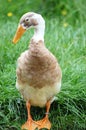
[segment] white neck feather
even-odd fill
[[[35,42],[37,42],[41,40],[44,42],[44,34],[45,28],[45,24],[41,25],[40,24],[36,26],[35,29],[34,34],[32,38]]]

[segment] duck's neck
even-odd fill
[[[44,42],[44,37],[45,25],[41,25],[43,26],[39,25],[35,28],[34,33],[34,34],[32,38],[36,43],[41,40]]]

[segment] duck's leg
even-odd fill
[[[46,116],[41,120],[37,121],[38,125],[39,124],[38,128],[39,130],[43,128],[45,128],[49,130],[50,130],[51,126],[51,124],[48,118],[49,111],[51,103],[49,100],[46,105]]]
[[[34,121],[33,120],[30,113],[30,106],[31,108],[30,102],[26,102],[27,111],[28,113],[28,117],[27,122],[23,125],[22,125],[21,129],[24,130],[35,130],[38,126],[36,122]]]

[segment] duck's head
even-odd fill
[[[13,39],[13,43],[17,43],[18,41],[21,37],[25,31],[32,27],[36,29],[36,31],[39,27],[43,27],[44,26],[45,28],[45,22],[42,16],[39,14],[33,12],[29,12],[25,14],[21,17],[21,18],[19,22],[19,24],[15,35]]]

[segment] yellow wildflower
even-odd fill
[[[63,16],[67,15],[67,10],[62,10],[61,13]]]
[[[68,25],[68,23],[66,22],[62,24],[64,25],[62,26],[67,27]]]
[[[7,15],[8,17],[12,17],[13,15],[13,13],[12,12],[8,12]]]

